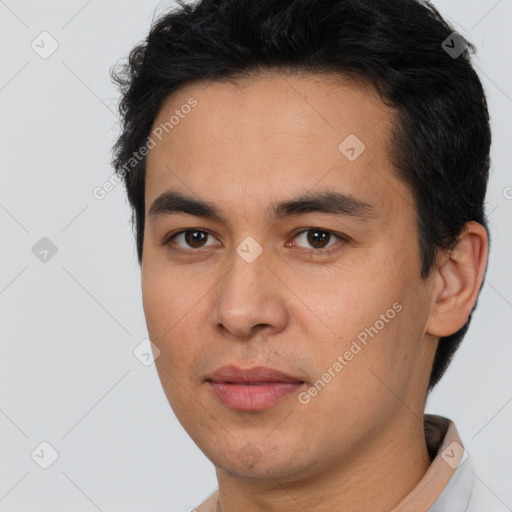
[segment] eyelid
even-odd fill
[[[347,236],[336,232],[329,229],[325,229],[317,226],[311,226],[313,227],[303,228],[299,231],[298,231],[293,235],[292,240],[305,233],[315,230],[327,233],[332,236],[337,238],[343,242],[349,242],[350,238]],[[335,243],[322,249],[309,249],[299,246],[293,245],[303,250],[300,252],[304,252],[308,254],[329,255],[338,250],[335,246],[339,245]]]

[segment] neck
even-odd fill
[[[348,455],[336,463],[323,467],[321,471],[301,478],[284,480],[270,477],[264,481],[242,480],[218,468],[219,493],[218,512],[234,512],[242,510],[249,512],[294,512],[301,509],[310,512],[325,512],[335,510],[349,510],[353,512],[389,512],[414,488],[424,475],[431,463],[425,439],[423,421],[407,410],[407,417],[400,417],[386,428],[365,442],[363,447],[358,447],[357,454]]]

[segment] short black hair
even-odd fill
[[[422,259],[421,278],[428,277],[441,250],[453,249],[467,222],[476,221],[488,230],[484,207],[489,172],[491,136],[487,104],[482,85],[470,62],[470,53],[475,53],[475,47],[456,32],[429,2],[416,0],[200,0],[193,5],[178,0],[178,5],[154,21],[146,39],[131,50],[127,63],[111,68],[112,79],[121,93],[119,108],[122,121],[122,131],[113,148],[113,166],[125,184],[132,212],[139,264],[142,260],[144,229],[145,158],[133,158],[145,144],[162,103],[173,92],[195,82],[231,80],[263,71],[282,70],[295,73],[325,73],[338,75],[372,86],[384,103],[392,108],[396,119],[390,138],[390,160],[398,178],[411,188],[417,212],[418,242]],[[429,392],[442,377],[469,326],[474,307],[466,323],[458,332],[440,339],[429,381]]]

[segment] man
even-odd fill
[[[133,214],[142,279],[143,304],[158,373],[172,409],[189,435],[216,467],[219,488],[196,509],[202,512],[348,510],[352,512],[491,510],[473,490],[470,465],[454,424],[449,419],[423,414],[428,393],[440,379],[467,330],[486,270],[489,240],[483,207],[489,170],[490,129],[485,95],[467,54],[475,48],[458,36],[431,5],[409,0],[257,0],[203,0],[194,5],[185,4],[158,19],[144,43],[132,50],[128,67],[113,76],[121,88],[123,131],[115,147],[114,166],[125,182]]]

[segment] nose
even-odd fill
[[[272,260],[264,251],[252,262],[234,251],[231,268],[216,288],[218,294],[213,313],[213,321],[217,328],[237,338],[250,338],[257,330],[266,329],[273,332],[279,332],[284,329],[289,319],[289,312],[288,303],[291,293],[279,277],[277,265],[272,265]]]

